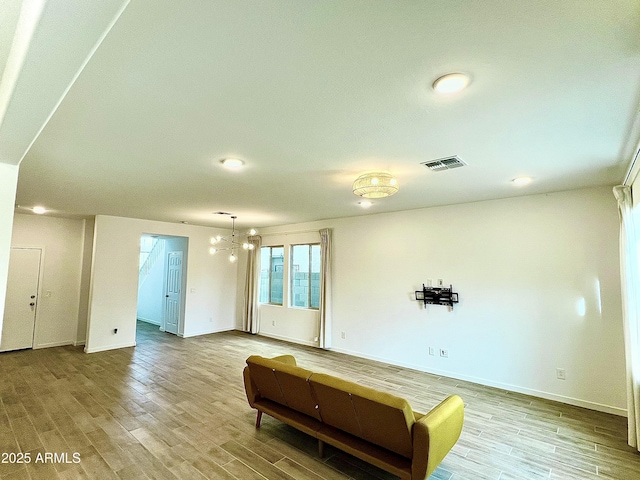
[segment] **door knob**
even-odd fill
[[[167,294],[164,296],[167,298],[169,298],[169,295]]]

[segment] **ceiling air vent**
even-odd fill
[[[424,162],[420,163],[425,166],[434,171],[439,171],[461,167],[468,165],[457,156],[452,156],[439,159],[432,161]]]

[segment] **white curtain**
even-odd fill
[[[627,380],[628,428],[628,443],[640,451],[640,321],[638,317],[640,310],[638,299],[640,295],[640,267],[638,263],[638,251],[636,231],[634,219],[631,188],[627,186],[616,186],[613,193],[618,201],[621,222],[620,235],[620,256],[624,335],[626,358]]]
[[[321,263],[320,286],[319,319],[319,346],[324,349],[331,349],[331,279],[332,275],[331,264],[332,247],[331,243],[331,229],[326,228],[319,231],[321,239]]]
[[[257,235],[248,237],[248,242],[255,247],[248,251],[247,267],[245,287],[245,306],[243,318],[243,325],[244,331],[254,334],[259,333],[259,293],[261,237]]]

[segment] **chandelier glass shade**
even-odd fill
[[[382,198],[390,196],[398,192],[398,182],[389,172],[371,172],[360,175],[353,184],[353,193],[356,195],[367,198]]]
[[[237,251],[241,248],[245,250],[252,250],[256,247],[249,242],[247,237],[257,233],[255,229],[252,229],[245,233],[240,233],[235,230],[235,221],[238,216],[231,216],[232,222],[232,232],[230,235],[224,236],[219,235],[210,239],[211,246],[208,252],[213,255],[221,251],[230,251],[229,261],[234,262],[237,260]]]

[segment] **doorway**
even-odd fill
[[[41,248],[25,248],[11,247],[10,256],[2,336],[0,340],[0,351],[6,351],[33,348],[34,340],[42,258],[43,253]]]
[[[188,238],[146,234],[141,237],[140,264],[138,287],[138,297],[137,320],[149,324],[157,326],[160,331],[181,336],[184,331],[185,294],[186,280],[186,257],[188,249]]]

